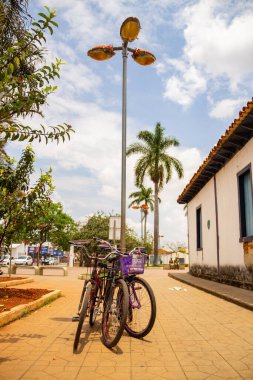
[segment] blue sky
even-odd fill
[[[50,97],[44,111],[45,119],[34,118],[29,122],[34,126],[42,122],[49,125],[66,122],[72,125],[76,132],[71,141],[64,144],[34,144],[38,168],[45,169],[52,165],[55,188],[54,199],[63,202],[65,210],[77,220],[84,220],[86,216],[98,210],[120,212],[122,58],[119,52],[109,61],[97,62],[87,57],[87,50],[97,45],[108,44],[118,47],[121,43],[119,32],[123,20],[130,16],[138,17],[142,27],[138,39],[130,46],[150,50],[157,57],[156,64],[146,67],[138,65],[128,56],[127,144],[134,142],[139,131],[144,129],[153,130],[158,120],[165,129],[167,135],[177,137],[181,146],[168,152],[183,162],[185,174],[181,181],[175,175],[161,193],[160,222],[161,245],[174,241],[187,242],[187,224],[182,205],[177,204],[176,199],[220,137],[252,96],[253,82],[253,0],[202,0],[198,1],[168,0],[60,0],[39,1],[30,3],[30,12],[35,16],[45,5],[57,10],[57,21],[59,25],[52,37],[47,36],[48,62],[58,56],[64,60],[57,92]],[[136,158],[132,157],[127,160],[127,194],[135,190],[133,170]],[[127,209],[127,223],[140,233],[140,213],[135,210]],[[23,146],[19,143],[12,143],[8,148],[9,153],[18,156]],[[148,229],[153,231],[153,215],[149,214]],[[151,185],[147,179],[146,185]]]

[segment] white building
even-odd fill
[[[13,243],[11,246],[11,256],[16,258],[23,255],[26,255],[26,247],[24,243]]]
[[[252,181],[253,159],[253,98],[239,114],[238,118],[234,121],[211,151],[206,159],[178,198],[178,203],[187,204],[188,212],[188,228],[190,265],[196,264],[216,267],[219,273],[221,266],[248,266],[253,265],[253,200]]]

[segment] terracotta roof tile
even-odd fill
[[[183,201],[183,199],[192,186],[194,184],[201,174],[206,167],[212,160],[222,147],[226,141],[228,141],[237,128],[241,125],[243,121],[253,110],[253,97],[247,104],[247,106],[244,106],[240,112],[238,118],[234,119],[230,126],[221,137],[218,141],[216,145],[212,148],[209,154],[197,171],[193,176],[189,183],[186,186],[183,191],[178,198],[177,202],[182,203],[188,203]]]

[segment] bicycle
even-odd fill
[[[122,271],[123,277],[127,285],[129,293],[129,309],[125,329],[129,335],[135,338],[142,338],[148,334],[152,330],[156,317],[156,303],[154,294],[152,289],[148,282],[137,275],[144,273],[145,257],[143,253],[134,250],[130,252],[129,259],[122,258]]]
[[[103,301],[102,330],[101,340],[106,347],[111,348],[115,346],[119,341],[123,333],[128,311],[129,297],[127,286],[123,279],[119,277],[119,258],[121,254],[118,252],[110,252],[104,257],[98,257],[97,253],[91,255],[85,250],[86,256],[91,260],[93,268],[90,279],[85,280],[78,309],[79,319],[74,342],[74,351],[77,350],[80,337],[85,317],[89,314],[89,325],[93,326],[100,309],[100,305]],[[103,243],[103,239],[93,238],[97,241]],[[82,244],[73,243],[75,245],[84,248]]]
[[[137,275],[145,273],[144,272],[146,257],[145,248],[135,248],[126,254],[122,255],[120,259],[122,276],[127,285],[129,296],[129,306],[127,318],[125,325],[125,329],[130,336],[137,338],[142,338],[148,334],[152,330],[156,317],[156,303],[154,294],[152,289],[148,282]],[[115,249],[109,242],[105,241],[104,242],[113,252]],[[121,251],[115,250],[119,253]]]

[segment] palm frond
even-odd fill
[[[138,154],[138,153],[142,154],[146,154],[147,152],[147,148],[142,145],[143,144],[138,143],[134,143],[132,144],[128,147],[126,151],[126,155],[129,156],[133,154]]]

